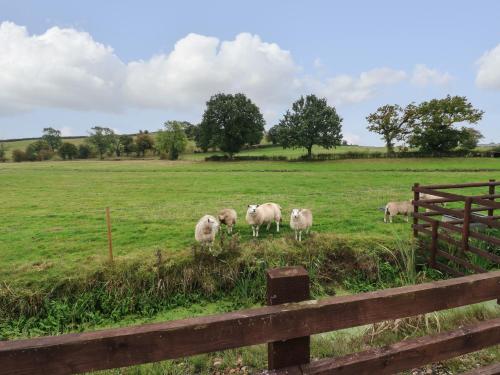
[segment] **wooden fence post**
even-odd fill
[[[110,208],[108,207],[106,207],[106,211],[107,231],[108,240],[109,256],[109,261],[112,262],[113,262],[113,258],[112,239],[111,227]]]
[[[489,193],[490,195],[494,195],[495,193],[495,185],[490,185],[489,188]],[[495,209],[491,208],[488,211],[488,216],[493,216],[494,214],[494,210]],[[490,179],[489,182],[495,182],[495,179]],[[490,200],[495,201],[495,198],[491,197]]]
[[[413,219],[413,234],[414,238],[417,238],[418,236],[418,231],[416,227],[418,224],[418,219],[414,214]],[[417,188],[419,187],[419,183],[415,183],[414,185],[414,201],[418,201],[420,197],[420,193],[417,191],[415,191],[415,188]],[[414,213],[418,213],[418,206],[414,204]]]
[[[431,261],[430,263],[432,267],[436,267],[436,256],[438,244],[438,231],[439,221],[436,220],[432,222],[432,232],[431,253]]]
[[[310,299],[309,278],[307,271],[302,267],[283,267],[285,268],[272,269],[267,271],[267,306],[293,302],[298,302]],[[273,370],[296,365],[305,364],[310,362],[310,336],[305,336],[284,341],[272,342],[268,344],[268,369]]]
[[[464,211],[464,216],[462,232],[462,248],[463,252],[465,252],[469,250],[469,236],[470,230],[471,212],[472,198],[468,196],[465,200]]]

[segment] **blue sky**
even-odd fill
[[[313,93],[326,97],[344,119],[344,133],[351,142],[362,144],[382,144],[377,136],[366,131],[365,116],[381,105],[389,103],[405,104],[447,95],[465,95],[486,114],[479,127],[485,138],[483,142],[500,141],[500,1],[421,1],[417,2],[377,1],[286,1],[211,1],[156,2],[106,1],[69,2],[65,1],[19,1],[0,1],[0,138],[39,136],[43,127],[52,126],[62,129],[66,135],[83,135],[93,125],[109,126],[120,132],[135,132],[141,129],[158,130],[164,121],[174,119],[199,122],[206,101],[210,95],[220,91],[245,93],[260,106],[269,127],[276,123],[293,101],[302,94]]]

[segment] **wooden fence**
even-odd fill
[[[500,295],[500,271],[479,274],[418,285],[383,290],[349,296],[331,297],[318,300],[309,300],[309,278],[303,267],[289,267],[268,271],[267,306],[217,315],[123,328],[22,340],[0,342],[0,374],[65,374],[115,368],[177,358],[264,343],[268,344],[268,361],[271,372],[277,374],[388,374],[500,344],[500,318],[432,336],[403,341],[387,347],[361,352],[348,356],[309,363],[309,335],[427,313],[497,299]]]
[[[484,268],[467,260],[467,252],[493,263],[500,264],[500,256],[471,243],[471,239],[475,239],[479,243],[487,244],[491,247],[500,247],[500,238],[489,234],[482,229],[500,229],[500,216],[495,214],[495,210],[500,210],[500,203],[495,200],[500,198],[500,194],[495,194],[495,189],[500,183],[492,179],[488,182],[422,186],[416,183],[413,188],[414,198],[413,230],[416,238],[422,234],[430,237],[429,256],[429,263],[432,267],[456,276],[461,276],[465,274],[461,269],[467,272],[487,272]],[[474,195],[466,195],[447,192],[441,190],[456,189],[480,188],[483,187],[487,188],[486,194]],[[459,252],[447,251],[439,243],[446,243]],[[421,194],[431,195],[437,197],[430,199],[421,199]],[[461,206],[453,208],[444,206],[449,203]],[[443,259],[448,263],[454,265],[454,268],[438,260]],[[418,208],[424,208],[426,212],[421,212]]]

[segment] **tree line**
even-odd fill
[[[425,154],[443,154],[455,149],[470,150],[474,149],[483,136],[478,130],[467,126],[456,127],[457,124],[477,124],[482,118],[484,112],[473,107],[465,96],[448,96],[442,99],[434,99],[417,104],[412,103],[403,108],[399,105],[384,105],[366,117],[369,131],[379,134],[386,144],[387,152],[392,154],[396,142],[403,142]]]
[[[70,159],[112,156],[129,156],[144,157],[148,152],[165,159],[176,160],[186,149],[189,139],[203,152],[219,150],[225,153],[231,158],[245,147],[260,144],[265,134],[269,142],[280,145],[284,148],[304,148],[311,159],[314,145],[329,149],[347,143],[342,136],[342,119],[333,106],[328,105],[327,100],[313,95],[301,96],[285,113],[278,124],[265,131],[265,122],[259,107],[243,94],[219,94],[210,97],[200,123],[195,125],[185,121],[168,121],[153,135],[146,130],[134,135],[118,135],[112,128],[97,126],[92,127],[84,143],[77,146],[70,142],[64,142],[60,131],[51,127],[43,129],[42,138],[28,145],[25,150],[13,150],[13,161],[35,160],[46,160],[57,154],[63,159]],[[474,108],[465,96],[448,96],[442,99],[435,99],[418,104],[412,103],[404,107],[396,104],[382,106],[366,117],[369,131],[379,134],[386,144],[388,153],[393,153],[397,142],[402,142],[426,154],[445,153],[457,148],[474,149],[482,135],[475,129],[463,124],[476,124],[482,119],[483,111]],[[5,160],[5,148],[0,144],[0,160]]]

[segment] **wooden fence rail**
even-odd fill
[[[268,343],[307,337],[314,334],[405,317],[497,299],[500,295],[500,271],[459,278],[373,292],[255,308],[217,315],[123,328],[14,341],[0,342],[0,374],[65,374],[107,369],[177,358],[257,344]],[[480,337],[493,335],[500,342],[497,323],[493,321],[488,325],[480,325],[475,331]],[[424,345],[443,345],[452,348],[458,336],[452,335],[436,341],[429,341]],[[282,271],[292,277],[304,277],[305,269],[293,271],[289,269]],[[478,349],[490,345],[492,340],[481,339],[477,345],[472,346]],[[289,358],[289,363],[280,362],[282,366],[297,365],[294,358]],[[269,294],[268,298],[278,297],[282,288],[276,286],[276,293]],[[447,355],[456,355],[461,352],[451,348]],[[367,361],[367,356],[359,357],[371,366],[373,362]],[[289,286],[303,284],[290,280]]]
[[[422,186],[416,183],[413,188],[414,196],[413,204],[414,208],[413,219],[413,225],[414,237],[418,238],[420,233],[431,238],[429,249],[429,265],[456,276],[465,274],[460,270],[460,266],[466,272],[487,272],[484,268],[474,264],[467,258],[466,253],[472,253],[493,263],[500,264],[500,256],[480,248],[477,244],[471,243],[471,238],[493,246],[500,247],[500,239],[497,235],[493,235],[476,229],[480,227],[494,229],[500,229],[500,215],[494,215],[495,210],[500,210],[500,202],[495,201],[500,195],[495,193],[495,188],[500,182],[492,181],[477,183],[432,185]],[[487,194],[465,195],[442,191],[440,189],[468,188],[488,187]],[[441,241],[461,250],[461,254],[453,254],[438,248]],[[444,203],[462,203],[464,207],[444,207]],[[443,259],[459,266],[454,268],[436,260]],[[427,199],[421,199],[421,194],[431,195],[438,198]],[[424,208],[426,212],[419,212],[419,208]],[[486,211],[486,215],[480,213]]]

